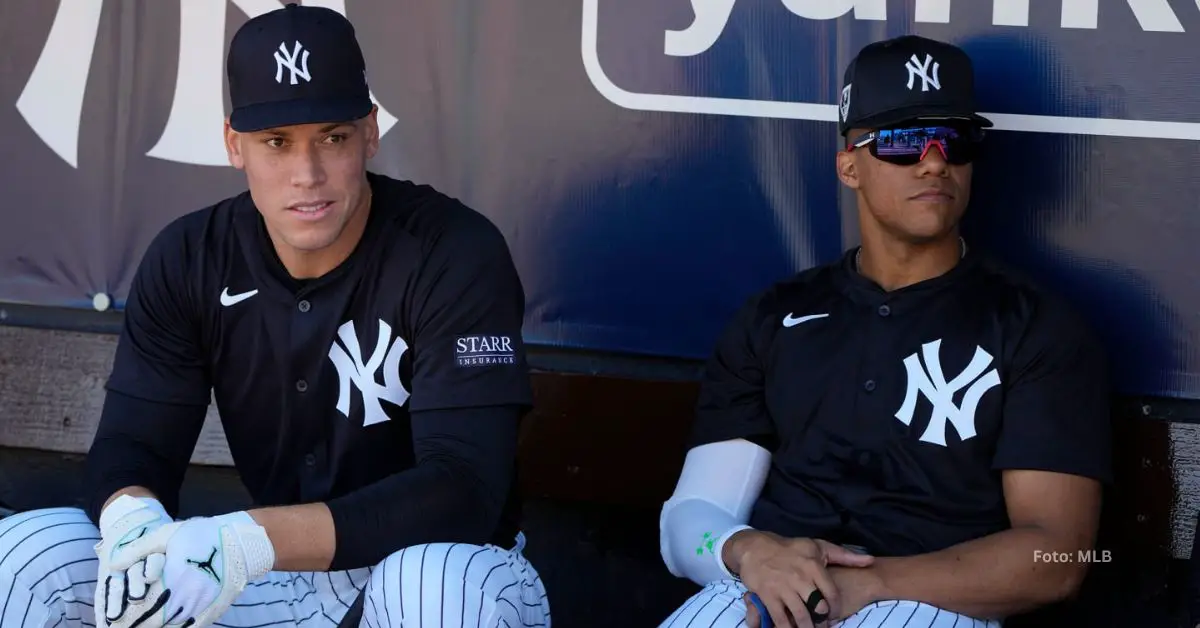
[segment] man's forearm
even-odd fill
[[[88,452],[84,477],[85,510],[92,521],[98,524],[101,511],[124,491],[138,489],[159,501],[167,513],[177,514],[179,492],[196,440],[204,420],[206,407],[159,403],[110,391],[106,397],[99,427]]]
[[[328,507],[322,503],[300,505],[262,508],[248,511],[258,524],[265,528],[275,552],[275,563],[273,569],[277,571],[328,571],[336,548],[334,523]]]
[[[1074,594],[1086,573],[1087,564],[1078,556],[1079,546],[1036,527],[1022,527],[1008,530],[932,553],[909,557],[877,558],[873,566],[866,568],[870,575],[871,600],[910,600],[924,602],[940,608],[979,618],[1001,618],[1028,611],[1066,598]],[[1069,555],[1070,560],[1061,562],[1045,559],[1054,552]]]
[[[274,569],[286,571],[327,571],[372,566],[399,549],[418,544],[443,541],[483,544],[491,540],[511,484],[519,408],[508,406],[416,412],[412,417],[418,465],[320,503],[262,508],[249,511],[250,516],[266,529],[276,554]]]
[[[413,468],[382,480],[332,502],[341,514],[341,521],[336,519],[330,505],[320,503],[260,508],[247,511],[266,530],[275,552],[275,571],[327,571],[375,564],[391,553],[409,545],[438,541],[485,542],[499,506],[487,504],[473,487],[433,464]],[[338,552],[338,538],[353,542]],[[343,564],[333,565],[336,558]]]

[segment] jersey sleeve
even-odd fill
[[[149,401],[110,391],[105,399],[98,428],[87,455],[83,486],[84,508],[93,522],[98,525],[103,505],[117,491],[130,486],[140,486],[149,489],[173,516],[178,512],[180,489],[205,419],[206,408],[202,406],[171,404]]]
[[[182,220],[176,220],[158,234],[147,249],[135,274],[125,308],[123,325],[106,389],[140,399],[164,403],[207,406],[211,397],[211,386],[200,341],[198,308],[190,297],[188,264],[190,247]]]
[[[763,343],[760,339],[761,321],[759,314],[760,297],[754,297],[742,306],[724,330],[706,366],[700,385],[689,447],[738,438],[746,439],[772,449],[768,444],[775,438],[775,431],[765,403],[765,367]]]
[[[532,389],[522,333],[525,305],[524,291],[504,237],[494,225],[481,215],[472,213],[445,226],[430,249],[413,291],[412,308],[413,341],[411,411],[498,405],[532,406]]]
[[[1105,353],[1087,325],[1064,304],[1047,299],[1040,304],[1023,337],[1016,346],[1010,374],[1011,382],[1006,388],[1001,431],[993,462],[994,468],[1040,470],[1080,475],[1106,482],[1111,481],[1111,423],[1108,373]]]

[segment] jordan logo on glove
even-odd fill
[[[206,561],[200,561],[189,559],[185,562],[189,564],[195,565],[198,569],[210,576],[219,586],[221,579],[214,567],[214,561],[218,552],[218,548],[213,547],[212,552]]]

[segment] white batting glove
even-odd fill
[[[146,556],[165,552],[166,560],[162,570],[161,583],[170,596],[157,614],[162,626],[182,626],[190,628],[205,628],[220,618],[250,582],[265,575],[274,565],[275,553],[265,529],[257,524],[247,512],[242,511],[213,518],[197,518],[165,525],[115,551],[111,563],[114,570],[133,565]]]
[[[138,498],[123,494],[102,511],[100,518],[101,541],[94,547],[99,561],[98,579],[94,599],[94,611],[97,628],[128,628],[135,626],[142,628],[159,628],[144,615],[153,613],[164,593],[160,578],[166,556],[161,553],[150,554],[120,569],[111,567],[111,559],[115,552],[172,521],[159,501],[148,498]]]

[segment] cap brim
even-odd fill
[[[863,118],[852,123],[847,128],[877,129],[911,121],[924,120],[936,121],[941,120],[968,121],[983,128],[990,128],[994,125],[989,119],[973,112],[965,112],[957,108],[945,108],[929,106],[919,106],[892,110],[887,112]]]
[[[286,126],[305,124],[346,122],[363,118],[369,114],[373,106],[371,99],[356,99],[352,100],[299,100],[263,103],[248,105],[235,109],[230,115],[230,125],[236,132],[251,132]]]

